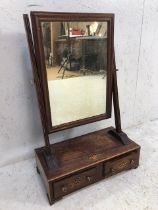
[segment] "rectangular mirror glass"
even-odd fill
[[[55,126],[91,117],[104,114],[106,113],[107,79],[107,44],[108,26],[107,22],[42,22],[41,24],[43,44],[47,77],[49,96],[52,126]]]

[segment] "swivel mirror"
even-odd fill
[[[107,31],[107,22],[68,22],[41,22],[44,56],[47,78],[48,87],[51,118],[52,126],[58,126],[62,124],[106,114],[107,82]]]
[[[139,154],[140,146],[128,138],[128,136],[122,131],[121,126],[117,84],[117,80],[114,49],[114,14],[59,13],[43,12],[31,12],[32,32],[31,31],[28,15],[24,15],[24,20],[36,88],[40,111],[45,143],[44,147],[35,149],[37,165],[37,170],[41,175],[44,181],[50,204],[70,193],[104,178],[128,169],[137,168],[139,163]],[[54,132],[109,118],[111,117],[112,99],[113,98],[115,121],[116,128],[111,127],[61,142],[54,144],[50,144],[49,138],[49,134]]]

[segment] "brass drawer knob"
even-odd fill
[[[135,161],[132,159],[130,162],[131,166],[134,167],[135,167]]]
[[[116,172],[116,170],[112,168],[111,171],[112,174],[115,174]]]
[[[65,192],[63,193],[67,192],[67,187],[63,186],[62,188],[62,192]]]
[[[136,164],[134,163],[136,162],[132,159],[130,163],[132,165]]]
[[[92,179],[92,177],[88,176],[87,177],[88,182],[90,182]]]

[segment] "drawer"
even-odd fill
[[[61,181],[58,181],[53,184],[54,190],[54,195],[55,199],[63,196],[81,188],[89,185],[93,183],[102,178],[102,168],[100,166],[96,166],[98,167],[92,168],[90,169],[67,178],[62,179]]]
[[[137,168],[139,163],[139,151],[135,151],[137,152],[133,152],[122,156],[120,156],[116,158],[111,160],[104,163],[104,176],[107,177],[114,175],[122,171],[134,168]]]

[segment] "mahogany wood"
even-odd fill
[[[34,41],[35,52],[37,60],[37,66],[39,70],[40,74],[40,78],[42,85],[44,93],[44,100],[46,105],[45,108],[47,121],[47,125],[48,133],[50,133],[70,128],[97,121],[109,118],[111,117],[112,91],[112,78],[113,58],[113,26],[114,14],[94,13],[90,14],[86,13],[68,13],[36,12],[31,12],[32,29],[33,33]],[[106,108],[106,113],[99,115],[79,120],[73,121],[75,122],[70,122],[55,126],[52,126],[52,123],[53,119],[51,119],[50,108],[48,89],[47,77],[45,64],[43,44],[42,39],[43,41],[42,35],[41,22],[49,22],[52,21],[103,21],[107,21],[108,25],[108,30],[107,49],[108,47],[107,53],[108,57],[107,58],[107,75]]]
[[[29,18],[27,14],[24,14],[23,16],[25,29],[27,38],[30,55],[31,62],[32,66],[32,68],[36,90],[38,102],[40,113],[42,125],[45,142],[46,147],[50,148],[50,144],[48,135],[47,126],[46,117],[45,108],[44,99],[44,95],[41,83],[37,66],[36,56],[35,56],[33,40],[32,39],[31,29],[30,27]]]
[[[54,152],[53,148],[51,148],[49,139],[46,115],[46,106],[44,102],[44,96],[43,87],[41,83],[40,76],[40,74],[37,67],[37,61],[34,50],[34,46],[32,38],[31,30],[29,20],[29,18],[27,14],[24,14],[23,16],[25,28],[28,44],[30,55],[31,62],[32,66],[33,73],[37,96],[40,112],[41,119],[44,137],[45,143],[45,147],[43,151],[43,155],[47,163],[47,166],[50,168],[54,167],[54,169],[57,165],[57,161],[54,156]]]
[[[36,89],[39,105],[45,141],[45,147],[39,148],[35,150],[37,166],[37,171],[41,176],[44,182],[50,204],[52,204],[59,199],[68,194],[81,188],[89,185],[102,179],[116,174],[122,171],[130,169],[137,168],[139,164],[139,160],[140,146],[131,140],[121,129],[121,123],[118,92],[116,68],[114,48],[114,14],[107,14],[63,13],[31,12],[32,28],[34,40],[33,41],[28,15],[23,15],[32,65],[33,72]],[[59,21],[73,20],[78,21],[89,21],[93,20],[108,21],[108,46],[108,78],[106,108],[107,106],[106,114],[86,119],[64,124],[60,126],[52,127],[50,115],[50,108],[48,95],[48,91],[45,68],[43,51],[41,39],[41,29],[40,25],[41,21],[53,21]],[[114,106],[115,124],[116,128],[112,127],[95,132],[54,144],[50,145],[49,138],[50,133],[84,124],[111,117],[112,96]]]
[[[121,126],[120,110],[119,105],[119,99],[118,92],[117,79],[117,75],[116,71],[117,71],[115,62],[115,58],[114,61],[114,67],[113,74],[113,78],[112,83],[113,81],[112,87],[113,99],[114,111],[115,117],[115,121],[116,131],[120,133],[122,131]]]
[[[109,131],[115,129],[111,127],[106,129],[105,129],[71,139],[58,143],[51,145],[54,147],[55,153],[54,155],[58,161],[58,166],[55,168],[48,168],[43,155],[43,148],[35,149],[38,170],[39,170],[44,181],[50,203],[53,204],[57,199],[61,198],[66,195],[83,187],[87,186],[104,178],[114,175],[122,171],[130,169],[137,168],[139,164],[139,154],[140,146],[138,145],[128,138],[128,144],[123,146],[122,142],[112,135],[111,135]]]

